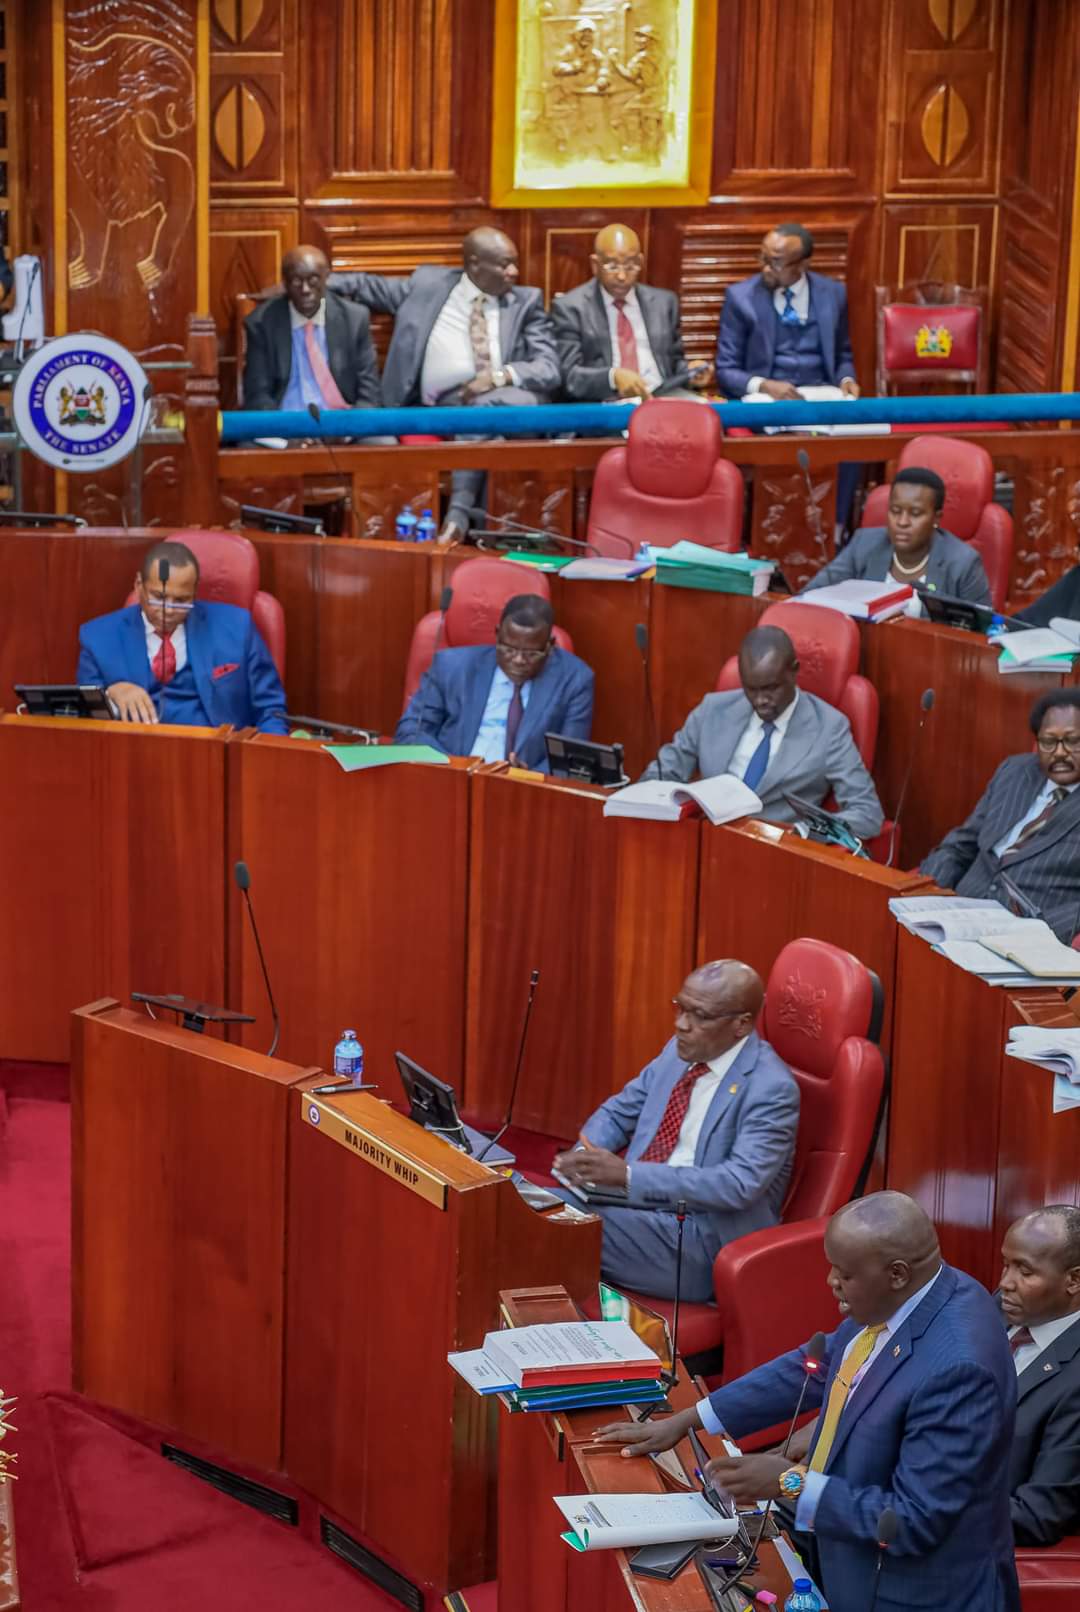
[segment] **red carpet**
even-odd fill
[[[15,1496],[17,1555],[24,1612],[284,1612],[384,1612],[396,1605],[314,1542],[318,1517],[310,1501],[301,1499],[301,1526],[296,1529],[268,1519],[182,1471],[159,1455],[153,1431],[93,1405],[70,1392],[69,1313],[70,1212],[69,1119],[65,1071],[0,1064],[0,1228],[0,1387],[19,1398],[9,1445],[18,1452]]]

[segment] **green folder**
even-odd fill
[[[422,744],[406,745],[353,745],[327,744],[322,747],[337,761],[344,771],[351,772],[401,763],[421,763],[448,764],[449,759],[447,755],[431,746]]]

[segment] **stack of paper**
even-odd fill
[[[1073,631],[1067,633],[1055,628],[1032,629],[1004,634],[996,640],[1000,648],[998,670],[1002,675],[1044,670],[1070,673],[1074,658],[1080,653],[1080,623],[1054,619]]]
[[[628,786],[609,795],[602,810],[605,816],[674,821],[681,817],[703,813],[714,825],[753,815],[763,810],[760,797],[732,774],[722,774],[690,785],[662,780],[649,780]]]
[[[582,1552],[665,1543],[727,1540],[738,1531],[738,1518],[717,1511],[701,1492],[679,1494],[615,1493],[553,1497],[570,1528],[560,1536],[575,1550]]]
[[[689,541],[681,541],[668,548],[659,548],[655,552],[657,582],[671,586],[759,596],[769,589],[774,569],[773,562],[754,558],[742,552],[730,553]]]
[[[478,1394],[499,1394],[510,1409],[528,1411],[657,1402],[664,1397],[661,1360],[624,1321],[552,1323],[505,1329],[487,1334],[482,1349],[448,1355],[450,1365]]]
[[[1034,1026],[1012,1026],[1005,1053],[1020,1060],[1034,1064],[1054,1074],[1053,1111],[1057,1113],[1080,1106],[1080,1029],[1046,1029]]]
[[[1080,984],[1080,953],[1062,944],[1044,920],[1014,915],[995,900],[954,897],[916,897],[891,899],[890,910],[904,927],[928,941],[953,964],[995,986],[1025,987]]]
[[[654,562],[652,557],[638,559],[599,555],[587,555],[573,560],[561,569],[561,577],[570,580],[634,580],[653,570]]]
[[[891,898],[888,909],[902,926],[932,943],[980,940],[983,935],[1002,934],[1019,924],[1033,921],[1017,918],[997,900],[951,896],[928,897]]]
[[[835,609],[856,619],[879,622],[904,612],[914,592],[910,586],[892,581],[878,582],[852,579],[814,589],[800,594],[799,602]]]

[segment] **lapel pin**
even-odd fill
[[[1053,1366],[1051,1362],[1045,1362],[1043,1368],[1045,1372],[1049,1372],[1053,1370]]]
[[[900,1356],[901,1350],[900,1345],[896,1344],[892,1352],[894,1357],[895,1358]]]
[[[734,1094],[737,1092],[738,1088],[737,1084],[735,1082],[729,1086],[729,1094]]]

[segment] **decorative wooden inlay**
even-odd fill
[[[967,107],[955,87],[943,82],[930,95],[923,112],[920,127],[924,147],[933,161],[940,167],[950,167],[962,150],[970,132],[970,119]]]
[[[213,8],[215,21],[223,34],[235,45],[242,44],[254,33],[263,17],[265,9],[265,0],[214,0]]]
[[[962,37],[973,17],[977,7],[978,0],[928,0],[928,9],[934,25],[946,43],[955,43]]]
[[[247,168],[254,160],[263,144],[266,133],[266,120],[258,98],[247,84],[238,84],[231,87],[223,97],[214,118],[214,141],[220,157],[228,166],[237,171]]]

